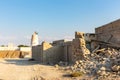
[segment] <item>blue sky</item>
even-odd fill
[[[63,39],[65,38],[68,39],[74,38],[74,33],[75,31],[88,32],[94,32],[94,28],[98,27],[105,24],[120,18],[120,0],[0,0],[0,45],[5,44],[3,45],[7,45],[9,43],[13,43],[16,45],[23,44],[30,45],[30,39],[33,32],[36,31],[39,33],[39,40],[40,42],[44,41],[48,41],[50,42],[54,40]]]

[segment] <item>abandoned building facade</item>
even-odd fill
[[[111,43],[114,43],[115,46],[115,44],[119,46],[120,46],[120,19],[118,20],[117,20],[108,24],[102,26],[95,29],[95,32],[97,40]]]
[[[83,59],[87,56],[86,55],[90,54],[90,49],[91,51],[94,50],[97,46],[98,44],[102,42],[107,43],[109,42],[111,44],[117,44],[119,47],[120,43],[120,20],[116,20],[116,21],[110,23],[103,26],[99,27],[95,29],[95,33],[87,33],[75,32],[75,37],[72,41],[68,41],[64,40],[53,41],[53,43],[42,42],[42,44],[40,45],[32,46],[32,58],[41,63],[50,64],[55,64],[60,62],[60,61],[70,64],[75,62],[76,60]],[[86,47],[86,42],[90,43],[89,44],[88,47]]]

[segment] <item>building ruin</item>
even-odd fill
[[[63,40],[53,41],[53,43],[44,42],[43,41],[41,45],[33,46],[32,47],[32,58],[40,62],[40,63],[51,64],[55,64],[61,62],[67,63],[70,64],[76,61],[76,60],[83,59],[85,59],[83,58],[87,55],[85,54],[90,54],[90,52],[86,47],[86,46],[83,33],[77,32],[75,32],[75,39],[71,40],[73,41],[69,41]]]
[[[92,51],[99,45],[105,46],[114,47],[120,48],[119,45],[120,47],[120,20],[117,20],[115,21],[100,27],[96,28],[95,29],[95,33],[87,33],[75,32],[75,38],[71,41],[67,41],[63,40],[53,41],[53,43],[42,42],[42,44],[40,45],[32,46],[32,58],[41,63],[50,64],[55,64],[61,62],[61,61],[69,64],[73,63],[78,60],[83,59],[85,59],[88,54],[89,56],[90,52],[91,51]]]
[[[120,47],[120,34],[119,36],[120,32],[120,19],[118,20],[117,20],[102,26],[97,28],[95,28],[96,40],[108,43],[109,44],[111,44],[111,46],[115,46]]]

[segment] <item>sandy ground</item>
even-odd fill
[[[1,59],[0,60],[0,80],[44,80],[44,78],[47,80],[71,80],[71,78],[70,78],[63,76],[67,74],[66,73],[59,70],[53,66],[44,65],[36,63],[35,61],[28,61],[28,59],[3,59],[5,60]]]

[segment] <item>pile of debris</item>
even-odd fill
[[[71,66],[71,69],[73,72],[78,71],[83,72],[85,74],[92,75],[90,76],[95,76],[95,79],[101,79],[99,80],[103,79],[102,80],[107,78],[108,80],[108,78],[113,79],[111,78],[116,79],[120,79],[120,48],[119,50],[111,48],[103,48],[101,49],[95,50],[94,52],[88,55],[87,54],[87,58],[81,60],[77,60],[73,66]]]

